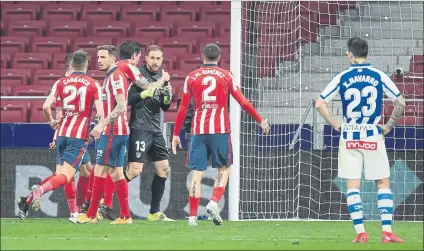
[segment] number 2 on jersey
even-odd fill
[[[74,86],[68,85],[69,86],[65,86],[63,91],[67,96],[64,98],[63,103],[63,109],[67,110],[71,110],[74,111],[75,109],[75,105],[73,104],[77,97],[78,95],[79,99],[79,111],[84,111],[85,109],[86,95],[87,87],[85,86],[78,88]]]
[[[209,94],[216,89],[216,81],[215,77],[211,76],[206,76],[202,81],[202,85],[208,85],[208,87],[203,91],[203,95],[202,95],[204,103],[205,102],[211,102],[216,101],[216,96],[212,95]]]
[[[362,116],[368,117],[373,115],[376,109],[377,89],[372,86],[367,86],[361,90],[353,88],[347,89],[344,95],[346,100],[353,100],[347,105],[346,113],[347,117],[352,118],[356,118],[360,117],[362,112]],[[353,111],[361,102],[362,97],[367,97],[367,106],[363,106],[360,111]]]

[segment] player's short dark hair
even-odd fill
[[[82,50],[76,50],[72,55],[72,64],[75,70],[78,71],[82,71],[86,70],[86,65],[88,61],[88,53]]]
[[[147,48],[147,52],[146,55],[147,55],[152,51],[161,51],[162,53],[164,52],[162,48],[160,46],[156,45],[151,45]]]
[[[347,45],[349,52],[351,52],[354,57],[361,58],[366,58],[368,54],[368,44],[366,40],[360,38],[354,37],[355,38],[350,38],[347,43]]]
[[[68,71],[69,71],[69,68],[72,61],[73,53],[67,53],[65,57],[64,63],[65,65],[65,70]]]
[[[120,45],[120,58],[123,59],[131,59],[132,55],[141,53],[141,51],[142,45],[138,42],[132,41],[128,41],[123,43]]]
[[[205,56],[208,61],[216,61],[221,54],[220,49],[220,48],[217,44],[211,43],[207,44],[206,44],[203,49],[203,55]]]
[[[110,56],[114,56],[116,57],[117,55],[117,51],[115,46],[113,45],[101,45],[96,47],[97,51],[104,50],[108,51],[109,55]]]

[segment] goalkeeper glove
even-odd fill
[[[163,101],[162,101],[164,105],[169,105],[171,100],[171,94],[168,88],[166,87],[162,87],[161,90],[161,96],[163,96]]]
[[[156,88],[151,88],[149,89],[148,89],[140,93],[140,96],[142,99],[151,98],[153,97],[156,91]]]

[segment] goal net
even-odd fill
[[[394,195],[395,209],[394,220],[423,221],[423,215],[423,14],[423,3],[418,1],[380,2],[345,1],[333,2],[322,1],[254,2],[242,2],[241,13],[241,41],[232,39],[232,48],[239,46],[242,52],[241,65],[231,64],[231,68],[240,67],[240,79],[244,94],[271,124],[271,136],[262,136],[259,128],[246,113],[241,113],[239,144],[234,142],[234,147],[240,145],[239,168],[238,188],[230,186],[230,190],[239,188],[238,198],[230,196],[229,200],[237,201],[238,215],[229,220],[297,219],[350,220],[346,202],[346,184],[337,178],[338,144],[339,134],[332,130],[315,110],[313,101],[334,76],[349,66],[346,44],[348,38],[356,36],[367,39],[369,46],[369,62],[391,76],[407,99],[405,115],[390,135],[385,138],[391,167],[391,187]],[[374,182],[364,181],[361,188],[365,219],[378,221],[380,217],[377,207],[377,191]],[[330,112],[341,121],[342,109],[338,98],[329,105]],[[392,106],[391,102],[384,102],[382,123],[390,117]],[[232,31],[237,27],[232,22]]]

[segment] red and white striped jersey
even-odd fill
[[[113,110],[117,103],[116,104],[115,96],[119,94],[123,94],[127,102],[128,95],[128,83],[127,79],[125,75],[118,67],[114,67],[113,69],[106,74],[102,88],[102,96],[104,116],[106,118]],[[106,126],[104,133],[104,135],[129,135],[129,129],[126,109],[122,114],[113,121]]]
[[[174,135],[179,135],[183,122],[186,116],[190,100],[193,96],[194,102],[194,115],[192,123],[191,134],[225,134],[230,132],[230,126],[228,105],[230,93],[234,97],[244,110],[250,114],[259,123],[263,120],[250,103],[244,96],[241,91],[239,85],[235,82],[232,73],[215,65],[202,65],[204,66],[188,74],[185,81],[183,89],[183,93],[174,128]]]
[[[89,139],[90,121],[92,109],[95,100],[99,100],[100,87],[96,80],[92,79],[82,72],[75,72],[67,77],[62,78],[58,80],[57,84],[53,85],[52,94],[56,97],[56,101],[59,97],[62,102],[63,117],[57,132],[57,136],[61,136],[81,139],[85,140]]]
[[[130,81],[134,83],[144,77],[143,76],[140,72],[138,68],[134,65],[125,60],[121,60],[116,63],[119,69],[120,69],[127,79],[132,80]]]

